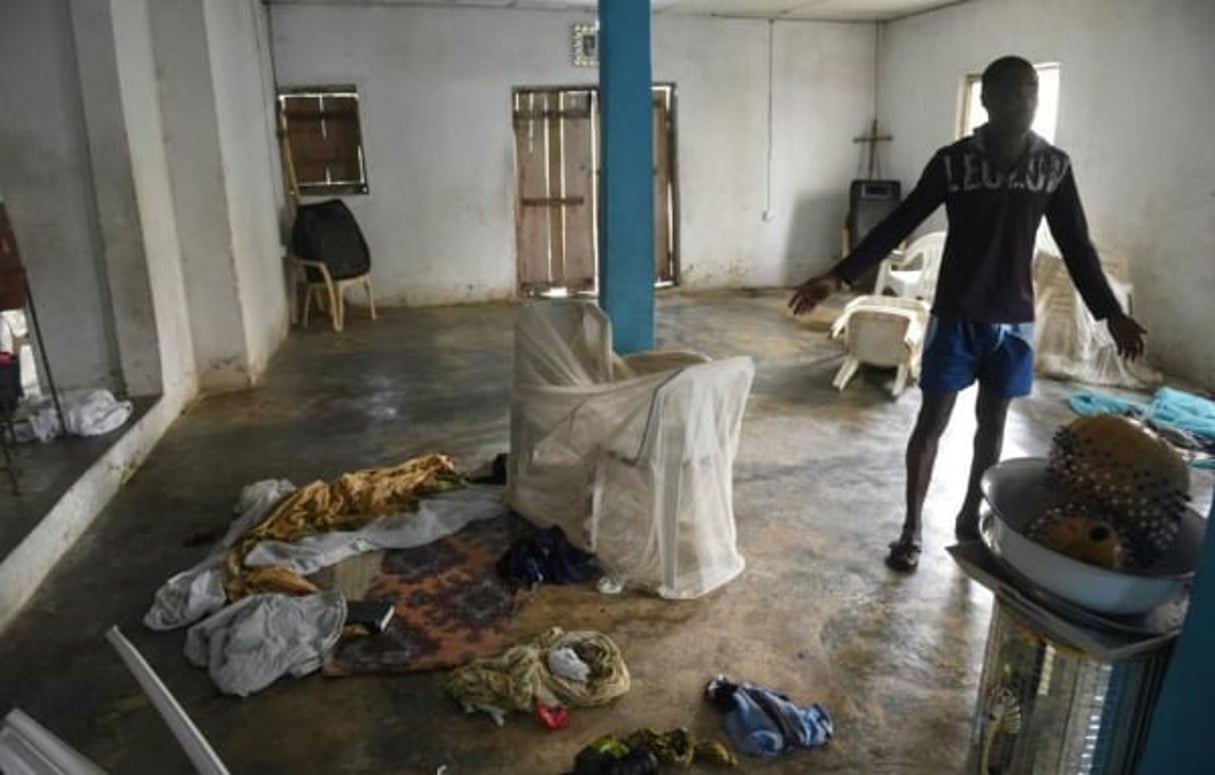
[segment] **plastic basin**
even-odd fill
[[[1080,561],[1046,547],[1025,536],[1026,529],[1048,506],[1050,495],[1046,485],[1047,460],[1041,457],[1005,460],[991,468],[983,475],[982,488],[994,514],[982,536],[989,548],[1021,574],[1048,591],[1071,602],[1094,611],[1119,615],[1130,615],[1146,613],[1176,596],[1193,576],[1199,562],[1207,520],[1189,509],[1183,517],[1180,531],[1169,552],[1154,567],[1140,571],[1115,571]]]

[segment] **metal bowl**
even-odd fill
[[[1122,615],[1143,614],[1174,598],[1193,575],[1199,563],[1207,519],[1189,509],[1183,516],[1179,533],[1168,552],[1152,567],[1139,572],[1111,570],[1077,560],[1043,546],[1025,535],[1027,528],[1047,507],[1050,495],[1046,485],[1047,460],[1041,457],[1006,460],[989,469],[982,478],[983,492],[993,511],[993,515],[982,535],[990,549],[1023,575],[1053,594],[1094,611]]]

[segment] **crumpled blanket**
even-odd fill
[[[196,565],[171,577],[155,593],[153,603],[144,618],[144,625],[153,630],[172,630],[192,623],[225,605],[227,598],[223,585],[223,562],[227,549],[242,535],[263,518],[280,498],[294,490],[295,486],[288,480],[262,480],[243,488],[234,510],[238,515],[214,551]]]
[[[346,603],[341,593],[332,591],[315,595],[296,597],[279,594],[264,594],[247,597],[194,626],[187,633],[185,651],[186,658],[196,666],[206,667],[215,686],[222,692],[243,697],[263,689],[287,673],[299,677],[318,670],[326,653],[338,642],[346,616]]]
[[[335,531],[303,537],[294,542],[266,541],[253,547],[245,557],[245,564],[253,569],[286,567],[297,579],[357,554],[384,549],[405,549],[424,545],[459,531],[472,522],[499,517],[507,513],[501,486],[475,485],[423,497],[418,501],[416,511],[384,517],[356,531]],[[144,618],[145,625],[154,630],[169,630],[189,625],[225,605],[227,597],[224,587],[224,561],[229,547],[263,517],[284,494],[294,489],[290,482],[283,480],[264,480],[244,488],[238,508],[241,513],[215,551],[197,565],[172,577],[156,592],[153,603]]]
[[[452,671],[445,682],[445,690],[469,713],[480,711],[488,713],[500,726],[510,711],[531,712],[536,703],[582,707],[603,705],[626,693],[630,685],[629,673],[619,648],[608,636],[592,631],[565,631],[558,627],[554,627],[532,641],[513,646],[497,656],[477,660]],[[548,652],[569,647],[591,668],[587,680],[580,681],[555,675],[547,665]]]
[[[284,591],[296,594],[317,589],[287,566],[267,566],[251,571],[246,568],[246,556],[262,541],[293,542],[306,536],[324,532],[358,529],[385,515],[410,510],[421,495],[448,490],[465,485],[465,481],[449,457],[438,453],[409,459],[400,465],[368,469],[347,473],[328,483],[319,480],[306,485],[281,499],[268,516],[243,535],[228,552],[224,560],[226,590],[230,602],[258,592]]]

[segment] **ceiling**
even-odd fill
[[[957,4],[968,0],[650,0],[654,13],[751,18],[850,21],[872,21],[896,19],[936,8]],[[591,11],[597,6],[596,0],[267,0],[272,3],[378,5],[449,6]]]

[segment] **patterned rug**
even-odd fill
[[[453,667],[501,651],[505,647],[506,628],[515,609],[515,596],[510,586],[498,577],[493,565],[514,540],[534,530],[525,520],[512,516],[476,522],[458,533],[422,547],[384,552],[378,569],[361,595],[354,589],[345,589],[350,599],[389,600],[394,602],[395,616],[385,633],[344,639],[328,657],[323,671],[326,676],[348,676],[372,673],[417,671]]]

